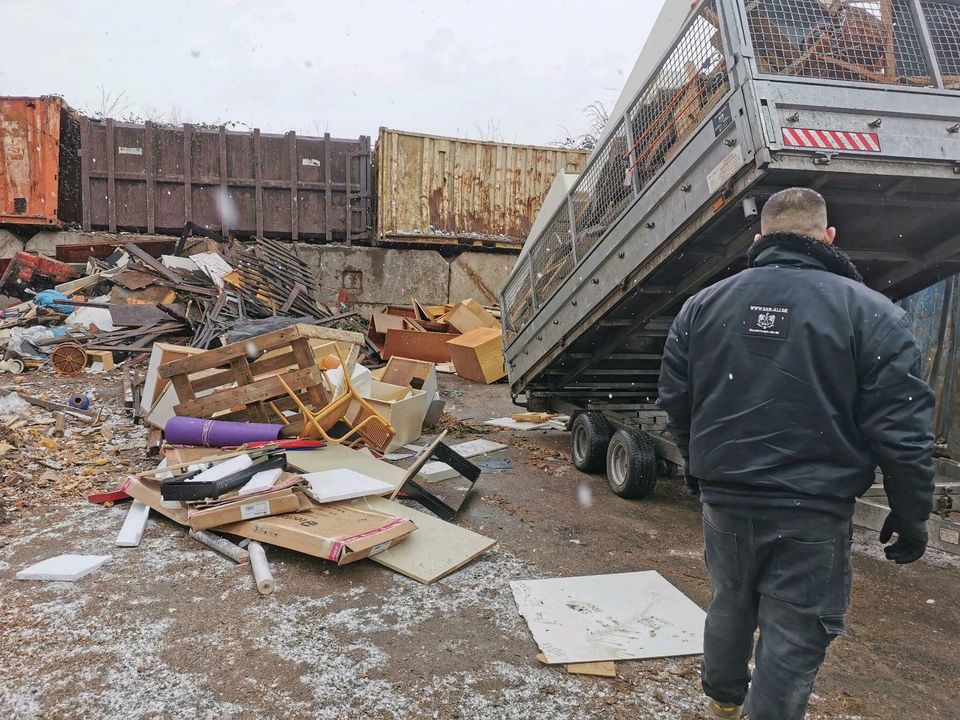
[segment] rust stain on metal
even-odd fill
[[[75,179],[73,170],[77,164],[76,148],[71,127],[76,121],[72,113],[59,97],[32,98],[26,97],[0,97],[0,218],[0,222],[30,225],[60,226],[63,220],[70,221],[74,217],[63,217],[64,213],[71,216],[76,198],[66,197],[62,209],[60,193],[64,180]]]
[[[527,235],[555,176],[559,171],[578,172],[583,169],[589,154],[583,151],[467,140],[402,132],[381,128],[375,152],[375,171],[377,191],[377,235],[381,238],[492,237],[505,238],[520,243]]]

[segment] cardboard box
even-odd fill
[[[385,367],[375,370],[372,374],[374,379],[389,384],[402,387],[414,387],[423,391],[424,414],[421,420],[421,426],[431,403],[437,396],[438,383],[435,364],[431,362],[395,356],[389,359]]]
[[[376,555],[403,540],[416,526],[413,521],[354,506],[347,502],[322,505],[313,505],[305,511],[239,522],[219,527],[220,531],[323,558],[342,565]]]
[[[500,329],[488,328],[477,328],[447,342],[453,363],[459,376],[478,382],[489,384],[501,379],[507,375],[505,365],[502,335]]]
[[[341,565],[375,555],[400,542],[417,527],[413,521],[354,506],[349,502],[324,505],[311,504],[308,510],[233,523],[217,527],[218,531],[234,534],[333,561]],[[123,484],[124,491],[166,517],[182,525],[188,525],[186,509],[162,508],[159,483],[147,482],[130,475]]]
[[[217,527],[225,524],[307,510],[312,507],[312,503],[305,495],[302,488],[288,487],[282,489],[241,497],[212,506],[198,509],[190,509],[187,514],[188,523],[193,530],[200,530]]]
[[[390,452],[421,437],[424,412],[424,391],[406,387],[401,387],[372,379],[370,393],[366,398],[373,408],[394,427],[396,434],[384,452]],[[354,402],[348,410],[347,417],[352,421],[359,411],[359,404]]]

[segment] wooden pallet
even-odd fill
[[[263,422],[281,422],[277,412],[295,407],[279,377],[301,398],[306,406],[319,410],[329,403],[331,393],[325,385],[322,370],[318,365],[315,348],[319,340],[351,345],[345,369],[347,377],[352,372],[363,337],[358,333],[300,324],[168,363],[160,366],[158,376],[171,382],[175,388],[179,402],[173,410],[177,416]]]

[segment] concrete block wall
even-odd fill
[[[362,312],[389,304],[409,304],[413,297],[430,305],[456,302],[471,297],[485,305],[494,304],[516,260],[514,255],[473,252],[465,252],[451,260],[432,250],[423,250],[331,245],[297,244],[301,255],[317,274],[321,288],[321,299],[332,304],[343,289],[351,305]],[[119,234],[64,231],[56,232],[44,231],[25,236],[0,229],[0,258],[12,257],[20,249],[54,256],[59,245],[93,244],[170,239],[177,238],[152,235]]]

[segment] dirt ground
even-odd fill
[[[130,425],[119,397],[119,373],[59,379],[50,375],[0,376],[0,398],[12,389],[61,401],[77,390],[89,393],[106,418],[98,429],[73,423],[66,439],[44,442],[47,426],[21,431],[21,446],[0,456],[0,716],[7,718],[452,718],[487,719],[697,718],[702,701],[697,658],[618,663],[616,679],[575,676],[536,661],[538,650],[512,599],[509,580],[655,569],[703,607],[709,599],[697,502],[681,493],[678,481],[661,480],[653,498],[637,503],[614,497],[602,476],[582,476],[568,463],[566,434],[557,431],[487,432],[481,420],[512,413],[506,385],[481,386],[445,376],[440,381],[449,413],[469,423],[464,440],[482,435],[507,444],[511,468],[486,471],[458,523],[498,540],[494,549],[456,574],[426,587],[367,560],[342,567],[280,549],[267,549],[278,590],[265,598],[256,593],[251,573],[192,541],[181,527],[153,514],[139,548],[116,548],[113,543],[127,508],[90,506],[83,497],[92,490],[113,489],[131,468],[147,467],[144,429]],[[958,649],[960,561],[935,551],[916,564],[901,568],[884,561],[875,534],[857,531],[850,636],[834,643],[817,685],[810,718],[960,718],[960,654]],[[75,584],[15,581],[18,569],[61,552],[111,554],[112,562]]]

